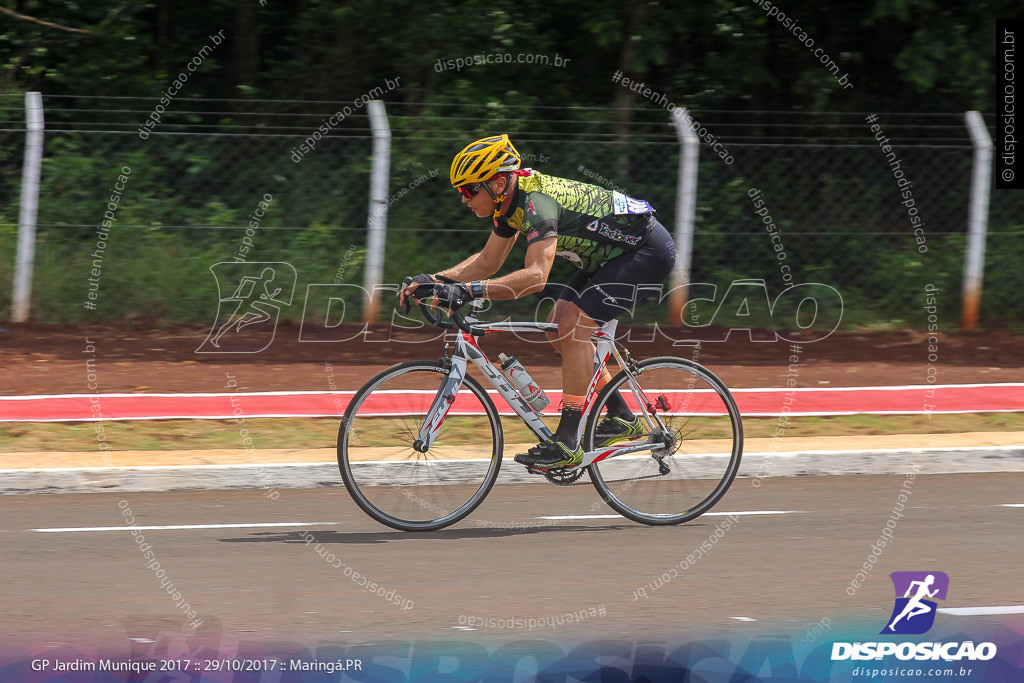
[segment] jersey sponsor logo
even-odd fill
[[[639,243],[642,238],[642,235],[632,235],[624,233],[621,230],[612,228],[606,224],[602,223],[597,233],[611,240],[633,246]]]
[[[614,191],[612,196],[613,200],[614,214],[623,214],[628,213],[626,201],[626,196],[616,191]]]
[[[538,230],[534,229],[529,232],[527,236],[527,240],[531,240],[538,236],[539,232]]]
[[[527,229],[524,221],[524,212],[521,207],[517,207],[513,213],[505,218],[506,222],[511,226],[517,230],[524,231]]]
[[[536,211],[535,206],[532,200],[531,199],[528,203],[527,207],[530,213],[534,215],[536,215]]]
[[[654,209],[649,203],[643,200],[634,199],[614,190],[612,194],[614,214],[640,214],[652,212]]]
[[[653,211],[653,207],[645,200],[639,200],[627,197],[627,203],[630,208],[630,213],[637,213],[641,214],[651,212]]]
[[[597,231],[599,223],[599,220],[595,219],[595,220],[585,226],[587,230],[592,231]]]

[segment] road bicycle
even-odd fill
[[[347,491],[362,510],[382,524],[404,531],[436,531],[466,518],[481,504],[499,478],[505,448],[502,424],[493,396],[500,398],[539,441],[553,435],[540,416],[480,348],[480,337],[493,333],[558,332],[555,323],[501,321],[484,323],[476,317],[483,300],[470,302],[473,311],[463,316],[457,310],[435,317],[421,299],[420,310],[432,325],[455,333],[454,351],[447,340],[441,359],[400,362],[376,374],[353,395],[340,424],[337,446],[339,468]],[[740,466],[743,439],[741,417],[727,386],[709,370],[692,360],[668,356],[635,361],[621,341],[615,341],[616,320],[594,331],[594,373],[587,392],[578,436],[586,454],[579,466],[544,470],[516,464],[509,482],[536,481],[540,476],[558,485],[573,485],[586,473],[605,503],[630,520],[649,525],[668,525],[689,522],[711,509],[728,490]],[[641,433],[619,440],[597,430],[611,393],[619,391],[642,426]],[[613,357],[621,370],[598,392],[596,388],[604,367]],[[490,391],[466,372],[471,362],[494,389]],[[533,444],[510,446],[509,458]]]

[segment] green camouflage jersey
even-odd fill
[[[649,215],[654,211],[650,204],[601,187],[573,180],[550,176],[526,169],[516,173],[517,187],[509,210],[495,221],[494,233],[500,237],[509,238],[520,232],[526,235],[527,245],[555,236],[557,240],[557,255],[568,259],[586,272],[594,272],[605,262],[624,253],[634,251],[642,245],[650,230]]]

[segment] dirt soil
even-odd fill
[[[90,393],[88,374],[93,371],[99,392],[222,392],[229,378],[237,381],[237,391],[320,391],[354,389],[379,369],[403,360],[440,357],[445,344],[438,330],[410,331],[377,324],[361,334],[360,326],[343,326],[330,331],[335,338],[352,338],[341,343],[322,336],[300,340],[299,326],[282,323],[267,348],[256,353],[195,353],[210,332],[209,326],[171,325],[140,321],[64,326],[0,323],[0,365],[3,369],[0,395]],[[795,373],[798,386],[871,386],[905,384],[924,385],[932,373],[937,384],[1024,382],[1024,338],[1005,330],[940,335],[929,371],[929,340],[923,331],[881,331],[838,331],[820,340],[821,332],[784,332],[785,338],[814,340],[800,345]],[[693,358],[712,369],[731,387],[784,387],[793,349],[788,341],[751,341],[775,337],[771,331],[736,331],[727,336],[725,330],[666,328],[656,335],[648,328],[620,329],[619,338],[629,332],[629,348],[635,357],[671,355]],[[542,384],[559,385],[559,359],[539,335],[492,334],[482,339],[482,349],[494,359],[499,352],[514,353]],[[673,345],[673,340],[704,339],[697,354],[692,345]]]

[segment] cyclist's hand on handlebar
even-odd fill
[[[468,303],[473,299],[468,285],[461,282],[454,282],[449,284],[441,284],[435,285],[435,296],[439,305],[448,309],[454,311]]]
[[[420,274],[414,277],[408,276],[403,279],[400,294],[400,303],[406,305],[406,312],[408,312],[410,307],[409,299],[413,299],[413,302],[418,303],[418,299],[412,295],[420,285],[430,286],[432,293],[432,288],[435,284],[434,276],[427,274]]]

